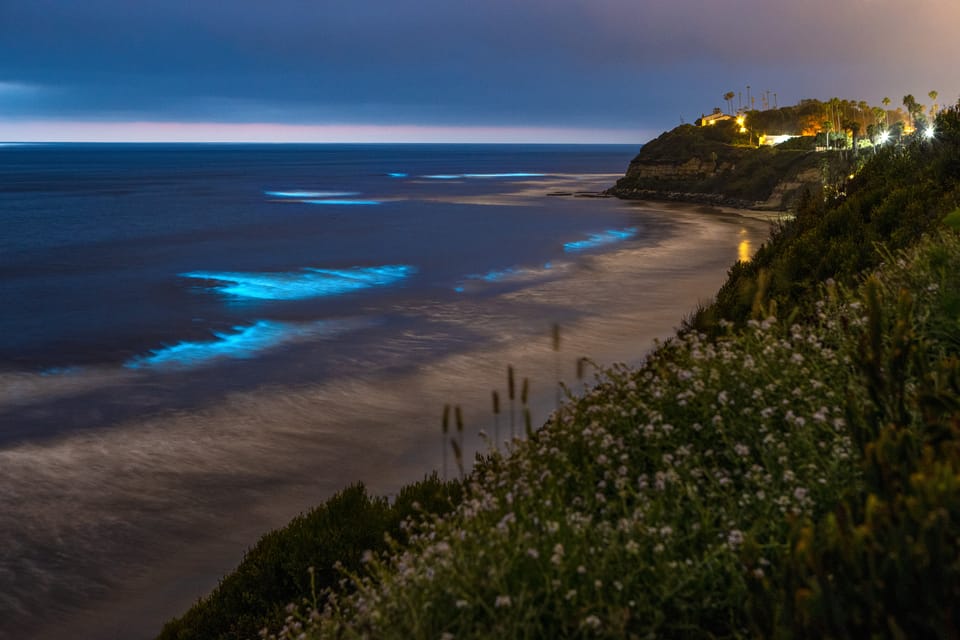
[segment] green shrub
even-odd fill
[[[391,506],[386,499],[370,497],[362,485],[354,485],[336,494],[319,507],[296,518],[284,528],[265,535],[246,555],[236,570],[223,579],[215,590],[181,617],[166,623],[158,640],[236,640],[254,638],[261,628],[279,626],[287,616],[286,605],[315,588],[336,588],[342,576],[335,564],[349,570],[358,570],[364,551],[386,549],[385,535],[397,540],[406,539],[400,524],[408,519],[417,520],[424,514],[444,514],[460,500],[461,488],[457,483],[442,483],[435,474],[419,482],[404,487]]]
[[[864,483],[824,516],[803,522],[796,530],[782,581],[773,589],[768,584],[754,590],[752,605],[756,626],[775,636],[791,637],[856,638],[955,638],[960,627],[960,545],[960,365],[958,344],[960,244],[955,236],[924,244],[911,255],[894,262],[880,278],[870,282],[866,299],[868,323],[862,334],[858,360],[872,399],[871,409],[858,415],[855,425],[865,452],[862,462]]]

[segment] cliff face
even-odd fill
[[[765,147],[759,148],[735,144],[735,135],[721,128],[683,125],[646,144],[629,165],[626,173],[608,193],[623,198],[688,201],[764,210],[789,210],[805,191],[819,192],[844,163],[840,155]]]

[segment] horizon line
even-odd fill
[[[58,120],[30,120],[0,123],[0,139],[10,143],[115,143],[286,144],[420,144],[424,143],[455,144],[473,143],[480,144],[640,144],[658,135],[645,130],[574,127],[481,126],[474,125],[348,124],[311,125],[276,123],[235,123],[183,121],[124,121],[102,122]]]

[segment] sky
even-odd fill
[[[773,98],[782,106],[807,97],[865,100],[877,106],[885,95],[897,106],[908,92],[929,106],[928,91],[938,90],[940,105],[960,100],[960,40],[952,32],[960,22],[960,0],[499,0],[0,0],[0,140],[129,140],[397,142],[557,142],[640,143],[722,105],[727,91]]]

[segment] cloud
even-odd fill
[[[625,128],[669,126],[713,107],[724,91],[751,86],[778,92],[781,103],[834,95],[871,100],[937,88],[943,97],[960,94],[960,81],[951,67],[960,56],[960,41],[949,32],[960,22],[960,1],[918,0],[908,5],[890,0],[493,0],[483,2],[354,0],[342,3],[313,0],[234,0],[224,3],[177,0],[5,0],[0,3],[0,75],[7,83],[57,87],[26,106],[7,105],[7,117],[110,119],[265,121],[317,124],[329,122]]]
[[[41,87],[19,82],[10,82],[0,81],[0,96],[9,97],[25,96],[35,94],[41,91]]]

